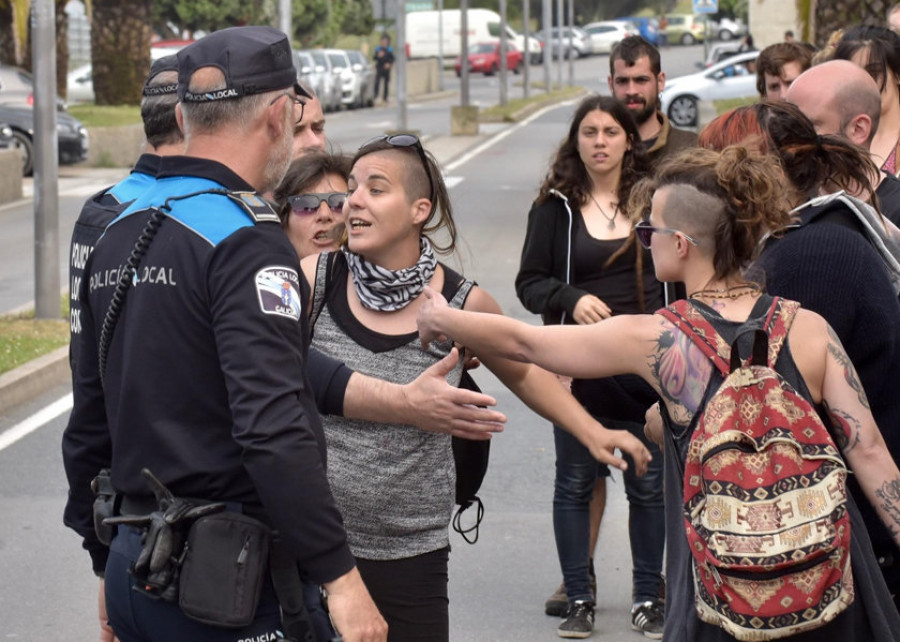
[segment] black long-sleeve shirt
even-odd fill
[[[297,257],[277,221],[259,222],[226,195],[204,194],[173,202],[139,266],[112,339],[104,385],[100,381],[97,354],[101,328],[119,273],[155,205],[161,204],[167,195],[181,195],[209,188],[252,192],[252,188],[222,164],[185,157],[168,157],[161,160],[157,183],[110,225],[88,260],[81,292],[83,315],[79,363],[74,380],[75,405],[63,439],[63,456],[71,490],[64,520],[83,537],[97,571],[103,568],[108,552],[93,533],[89,482],[102,467],[111,467],[114,488],[125,495],[148,495],[148,488],[138,472],[147,466],[178,496],[232,501],[260,508],[294,552],[301,569],[312,582],[328,582],[354,567],[343,528],[325,477],[325,444],[306,370],[308,288],[302,278]],[[334,369],[326,377],[341,379]]]

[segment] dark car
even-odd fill
[[[13,146],[22,150],[23,158],[23,174],[27,176],[31,174],[33,169],[34,113],[32,108],[8,105],[0,105],[0,123],[6,123],[12,130]],[[87,156],[89,146],[88,133],[85,127],[76,119],[66,112],[56,112],[59,164],[73,164],[84,160]]]

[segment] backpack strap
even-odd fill
[[[767,312],[764,324],[762,329],[767,337],[768,346],[767,350],[768,358],[768,366],[774,369],[779,354],[786,340],[796,314],[800,307],[798,302],[784,299],[780,297],[774,297],[772,304]]]
[[[328,289],[332,281],[334,269],[339,251],[335,252],[323,252],[318,257],[314,282],[312,285],[313,291],[313,300],[312,309],[310,313],[310,332],[314,329],[315,324],[324,306]]]
[[[731,355],[731,347],[719,334],[712,325],[688,300],[681,299],[656,312],[672,323],[688,337],[713,363],[724,377],[730,373],[729,362]]]

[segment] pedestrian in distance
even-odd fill
[[[375,89],[374,94],[376,98],[379,94],[379,90],[383,82],[383,100],[386,104],[388,101],[391,71],[395,58],[393,49],[390,44],[390,36],[386,34],[382,34],[379,45],[375,49],[373,53],[373,58],[375,62],[376,74]]]
[[[572,377],[605,377],[623,373],[637,374],[654,387],[662,399],[665,427],[667,538],[667,614],[663,639],[672,642],[743,639],[850,640],[895,640],[900,634],[900,617],[889,598],[852,498],[843,494],[836,516],[850,516],[849,540],[834,547],[834,554],[850,560],[843,573],[828,576],[832,591],[771,601],[778,589],[766,573],[756,576],[717,574],[716,590],[728,592],[760,617],[737,633],[725,607],[713,617],[697,613],[709,596],[695,590],[695,584],[707,589],[712,560],[700,566],[689,543],[687,525],[694,515],[682,490],[696,488],[696,478],[683,473],[697,439],[714,432],[719,415],[735,427],[740,420],[733,410],[708,405],[722,396],[728,365],[718,360],[730,351],[737,374],[747,377],[759,367],[796,392],[795,399],[810,410],[802,416],[817,425],[830,458],[829,469],[841,491],[847,463],[896,540],[900,540],[900,472],[887,451],[851,363],[834,332],[821,316],[787,301],[770,297],[743,275],[765,233],[789,223],[790,217],[782,199],[783,187],[779,166],[741,146],[722,151],[692,150],[669,160],[633,194],[633,212],[644,212],[637,228],[642,243],[650,248],[658,279],[683,281],[691,298],[669,307],[665,314],[618,316],[593,325],[533,326],[507,318],[451,309],[435,291],[426,291],[427,302],[419,309],[418,324],[423,345],[445,337],[465,344],[483,356],[491,354],[533,363]],[[740,522],[750,499],[793,488],[790,483],[770,489],[746,473],[740,487],[719,485],[726,494],[706,497],[745,498],[707,513],[710,529],[721,528],[751,539],[776,527],[777,521]],[[708,327],[706,337],[717,336],[718,350],[670,318],[678,310]],[[761,402],[773,426],[792,426],[801,416]],[[796,553],[811,540],[784,538],[782,545]],[[700,472],[704,477],[732,466],[723,458]],[[761,350],[760,336],[773,338],[773,352]],[[742,360],[750,356],[750,343],[758,348],[753,367]],[[720,451],[741,461],[743,449]],[[815,494],[824,501],[832,490],[820,486]],[[841,595],[840,608],[832,608],[831,595]],[[769,536],[766,553],[777,553]],[[781,493],[782,501],[805,500]],[[760,429],[753,412],[746,421]],[[792,625],[811,622],[802,633]],[[714,545],[708,540],[692,540],[705,547]],[[846,591],[850,576],[854,589]],[[731,376],[736,387],[745,385]],[[825,437],[828,425],[834,437]]]
[[[655,278],[650,253],[639,246],[625,207],[632,186],[647,173],[649,163],[633,118],[624,104],[609,96],[592,95],[582,100],[574,112],[566,138],[561,142],[531,210],[516,285],[517,295],[527,309],[541,315],[545,324],[593,324],[615,315],[651,312],[663,305],[663,289]],[[624,477],[629,506],[629,532],[633,563],[633,595],[632,626],[656,640],[662,635],[663,611],[659,597],[665,533],[662,488],[662,457],[656,445],[646,441],[643,431],[644,410],[656,401],[655,391],[637,377],[622,376],[603,379],[578,379],[567,383],[576,399],[605,426],[628,431],[643,441],[654,457],[643,477],[626,472]],[[554,425],[556,464],[553,512],[554,534],[564,582],[544,606],[548,614],[566,616],[557,631],[561,637],[588,637],[592,632],[596,598],[593,556],[606,497],[607,466],[597,463],[586,447],[566,431]],[[596,504],[594,524],[591,519],[591,504]]]
[[[290,162],[295,121],[302,118],[303,98],[285,34],[268,27],[240,27],[215,32],[178,52],[178,116],[186,138],[186,155],[161,159],[155,187],[141,195],[107,230],[89,259],[82,293],[85,321],[74,387],[74,408],[63,439],[63,454],[71,490],[64,519],[83,537],[97,573],[105,574],[105,603],[114,633],[123,642],[142,640],[190,641],[280,637],[283,633],[282,610],[293,618],[305,596],[297,594],[302,580],[325,586],[332,620],[346,640],[386,640],[387,629],[356,569],[326,478],[324,441],[312,391],[304,369],[307,347],[298,260],[272,211],[255,193],[274,189]],[[165,512],[182,506],[210,512],[220,501],[227,510],[214,518],[254,527],[238,556],[258,571],[251,586],[221,582],[212,591],[185,582],[185,568],[177,602],[171,601],[177,562],[166,555],[185,534],[177,530],[194,511]],[[93,529],[91,479],[108,467],[122,517],[138,524],[145,514],[169,516],[169,530],[149,532],[123,522],[107,545]],[[278,531],[272,565],[262,558],[266,525]],[[239,623],[230,621],[236,608],[221,600],[236,591],[246,591]],[[188,596],[217,614],[204,616],[189,606]],[[141,469],[150,469],[158,482],[151,493]],[[199,543],[191,548],[197,556],[212,550]]]
[[[418,342],[414,315],[425,300],[421,294],[427,285],[443,291],[454,306],[494,313],[501,311],[489,294],[436,260],[435,252],[451,253],[457,236],[447,189],[438,165],[414,135],[398,134],[378,137],[361,146],[354,158],[345,210],[348,240],[339,252],[307,257],[301,263],[315,295],[309,308],[314,325],[312,345],[361,372],[402,383],[413,378],[453,349],[449,342],[423,351]],[[449,437],[399,423],[383,426],[331,416],[323,418],[329,458],[329,480],[346,525],[350,546],[364,580],[389,625],[393,641],[449,640],[448,582],[449,528],[454,496],[454,461]],[[615,447],[629,454],[638,475],[644,472],[650,454],[639,440],[624,432],[603,429],[548,372],[506,360],[488,359],[483,363],[539,413],[574,432],[599,460],[622,468],[625,463],[612,452]],[[460,381],[463,369],[461,364],[447,376],[454,384]]]

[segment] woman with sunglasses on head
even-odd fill
[[[354,157],[345,212],[348,238],[341,251],[303,259],[304,276],[313,286],[312,318],[313,346],[358,371],[396,382],[409,381],[451,351],[451,343],[437,343],[426,351],[419,345],[415,319],[427,285],[443,292],[453,306],[499,314],[499,306],[488,293],[436,260],[435,252],[449,253],[455,248],[456,232],[447,189],[437,163],[415,136],[403,134],[376,138],[362,146]],[[330,416],[323,418],[329,458],[328,475],[361,575],[389,626],[389,639],[395,642],[447,641],[449,637],[448,580],[449,527],[454,497],[455,473],[450,436],[399,424],[378,424]],[[643,471],[650,454],[635,437],[603,429],[546,371],[505,360],[489,359],[483,363],[538,412],[579,435],[599,460],[621,467],[625,463],[611,454],[616,447],[633,455],[636,470]],[[462,374],[461,364],[447,378],[457,384]]]
[[[853,367],[833,330],[822,317],[787,300],[769,297],[743,271],[755,257],[763,235],[790,222],[779,166],[741,147],[729,147],[722,153],[701,149],[683,152],[658,168],[655,176],[639,184],[630,200],[632,210],[648,213],[636,229],[641,243],[651,251],[658,279],[684,283],[691,298],[671,306],[696,324],[719,349],[699,347],[708,344],[662,314],[617,316],[596,324],[535,327],[512,319],[453,310],[436,292],[426,291],[427,303],[420,308],[418,322],[423,345],[447,336],[476,350],[483,359],[490,355],[520,359],[572,377],[604,377],[626,373],[639,375],[660,394],[665,427],[666,563],[667,590],[664,638],[667,642],[704,642],[736,639],[759,640],[780,638],[807,642],[827,640],[891,641],[900,638],[900,619],[886,590],[855,504],[848,495],[833,515],[851,517],[850,541],[836,549],[842,556],[850,549],[849,566],[834,562],[813,572],[814,554],[795,571],[811,573],[803,579],[794,578],[798,596],[770,601],[779,590],[778,563],[760,577],[698,570],[692,551],[713,553],[713,540],[706,540],[708,548],[689,545],[685,519],[694,517],[694,505],[686,506],[683,489],[697,484],[685,471],[686,462],[696,459],[694,432],[715,434],[716,421],[729,421],[725,428],[741,430],[740,416],[753,423],[755,406],[729,410],[717,392],[724,378],[712,354],[746,357],[762,343],[753,331],[764,327],[778,351],[772,367],[816,409],[882,520],[900,542],[900,472],[887,451]],[[819,510],[833,490],[820,488],[813,496],[786,494],[808,487],[798,475],[776,489],[785,504],[755,506],[769,511],[765,517],[733,503],[717,503],[719,495],[708,495],[710,529],[718,521],[731,535],[721,534],[720,545],[732,545],[751,557],[757,549],[741,549],[742,536],[781,528],[763,552],[777,559],[778,545],[791,546],[793,551],[829,551],[811,544],[820,526],[790,528],[807,510]],[[732,591],[734,608],[759,609],[759,617],[746,617],[735,630],[729,605],[712,615],[708,606],[699,614],[705,593],[695,594],[695,577]],[[749,474],[727,486],[741,486],[731,497],[769,498],[770,478]],[[790,423],[811,416],[789,412],[798,406],[772,406],[767,396],[764,407],[772,427],[785,425],[775,419],[778,407]],[[830,577],[826,592],[803,594],[803,588],[816,586],[819,577]],[[708,467],[729,467],[731,459],[708,460]],[[837,533],[833,523],[822,531],[828,538]],[[715,395],[721,404],[712,410],[706,406]],[[843,478],[838,459],[834,471]],[[757,535],[747,546],[761,544]],[[833,575],[832,567],[847,572]]]
[[[274,194],[278,215],[289,238],[301,259],[307,256],[337,249],[343,232],[343,207],[346,199],[347,179],[350,169],[350,157],[319,150],[309,150],[292,162],[288,170]]]
[[[632,187],[648,171],[648,161],[636,126],[626,106],[610,97],[593,95],[583,99],[574,112],[566,138],[562,141],[531,209],[516,284],[517,297],[529,311],[540,314],[545,324],[595,324],[613,315],[652,312],[663,305],[662,285],[655,279],[650,253],[640,248],[624,207]],[[576,379],[570,384],[573,395],[606,427],[627,430],[644,441],[654,458],[645,477],[624,474],[625,489],[629,502],[629,531],[633,563],[632,626],[654,638],[662,634],[663,610],[659,595],[664,548],[664,526],[661,458],[658,447],[645,439],[643,429],[645,409],[657,401],[655,391],[638,378],[629,375],[600,379]],[[589,637],[594,625],[593,555],[605,504],[608,467],[597,463],[588,450],[569,433],[554,426],[556,458],[553,522],[563,584],[546,605],[547,614],[565,616],[557,631],[561,637]]]

